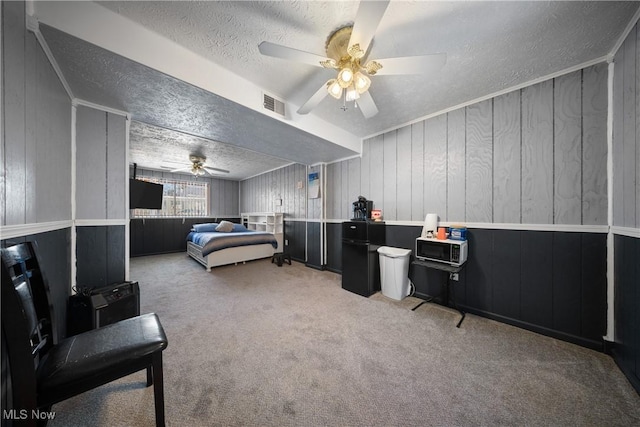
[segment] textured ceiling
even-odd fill
[[[240,148],[234,145],[213,141],[135,121],[132,121],[130,127],[130,162],[135,163],[142,167],[157,168],[164,171],[178,169],[190,166],[189,155],[196,154],[206,157],[206,166],[219,169],[228,170],[229,174],[215,174],[219,178],[236,180],[257,175],[267,170],[277,169],[290,163],[281,159]],[[187,170],[184,174],[190,174]]]
[[[218,151],[218,160],[224,163],[238,165],[239,160],[246,163],[243,168],[248,174],[240,173],[238,169],[221,168],[230,170],[235,178],[244,178],[293,162],[308,164],[329,161],[354,155],[352,151],[216,95],[47,26],[41,24],[40,29],[70,86],[75,97],[86,101],[131,113],[133,120],[153,125],[155,140],[148,140],[148,146],[143,147],[145,135],[141,134],[137,146],[142,150],[148,150],[148,155],[138,158],[139,167],[159,169],[161,164],[171,161],[186,161],[191,151],[189,136],[200,137],[200,143],[208,139],[212,147],[235,146],[236,150]],[[165,150],[157,150],[157,142],[162,136],[166,139]],[[185,138],[176,139],[177,132],[185,134]],[[264,159],[257,157],[256,152],[266,154]]]
[[[527,1],[502,2],[458,1],[394,1],[390,4],[377,30],[370,54],[371,59],[446,52],[448,61],[440,72],[430,75],[373,77],[370,91],[380,112],[368,121],[354,108],[342,111],[340,102],[327,96],[311,114],[331,123],[358,137],[370,136],[481,97],[505,90],[609,55],[639,7],[639,2]],[[336,72],[260,55],[258,48],[259,42],[268,41],[324,56],[324,46],[328,35],[337,28],[354,20],[359,2],[345,1],[159,1],[106,1],[100,5],[219,65],[285,101],[289,108],[301,105]],[[335,160],[353,155],[353,151],[287,124],[52,28],[41,24],[41,30],[74,93],[78,98],[130,112],[134,120],[159,127],[153,133],[157,136],[168,129],[266,154],[271,157],[308,164]],[[162,155],[186,159],[188,148]],[[165,159],[158,154],[144,161],[158,165]],[[264,170],[273,168],[265,161]]]
[[[469,2],[392,1],[378,28],[370,55],[373,59],[444,52],[448,54],[447,63],[441,72],[427,76],[382,76],[373,78],[371,93],[381,112],[369,121],[353,108],[343,113],[340,101],[327,97],[313,113],[361,137],[387,130],[429,114],[607,55],[639,6],[631,2],[555,2],[551,1]],[[290,102],[301,106],[321,85],[334,76],[335,72],[279,59],[261,56],[257,49],[259,43],[265,40],[324,56],[325,39],[335,28],[355,20],[358,2],[277,1],[237,2],[109,2],[101,4],[190,49]]]

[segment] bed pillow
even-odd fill
[[[244,225],[240,224],[235,224],[234,222],[233,227],[233,232],[245,232],[249,231]]]
[[[215,231],[222,232],[229,232],[233,231],[234,227],[233,228],[234,224],[231,222],[222,220],[219,224],[215,229]]]
[[[192,230],[192,231],[199,232],[211,232],[216,231],[216,227],[220,224],[216,223],[204,223],[200,224],[194,224]]]

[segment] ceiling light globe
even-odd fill
[[[342,88],[346,88],[352,83],[354,75],[352,70],[349,68],[344,68],[339,72],[337,80],[340,85]]]
[[[342,88],[336,79],[331,79],[327,84],[327,89],[330,95],[335,98],[339,100],[342,96],[342,92],[343,90]]]
[[[359,94],[361,94],[365,92],[369,89],[371,82],[371,81],[368,77],[363,74],[359,72],[358,71],[355,75],[354,82],[355,88]]]
[[[351,85],[347,90],[345,98],[347,102],[352,101],[358,100],[360,96],[354,85]]]

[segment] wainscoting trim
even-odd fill
[[[130,221],[127,219],[83,219],[81,220],[76,220],[75,225],[80,227],[85,226],[110,226],[127,225]]]
[[[640,238],[640,229],[626,227],[612,226],[611,229],[613,233],[613,234],[636,238]]]
[[[64,221],[57,221],[37,223],[4,226],[0,227],[0,235],[2,240],[26,236],[73,227],[73,221],[69,220]]]
[[[505,223],[483,223],[461,222],[439,222],[440,226],[448,227],[456,225],[463,225],[467,228],[474,229],[520,230],[525,231],[543,231],[566,232],[595,233],[608,233],[609,229],[608,225],[582,225],[560,224],[527,224]],[[417,226],[422,227],[424,223],[421,221],[385,221],[385,225],[400,226]],[[341,223],[349,220],[343,219],[326,219],[325,223]],[[634,229],[626,229],[629,230],[636,230]]]

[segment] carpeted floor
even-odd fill
[[[397,302],[378,294],[366,299],[341,289],[341,276],[308,268],[299,263],[277,267],[268,260],[254,261],[245,265],[218,267],[209,272],[182,253],[131,259],[131,278],[141,283],[141,311],[158,313],[170,341],[164,354],[166,419],[169,426],[492,426],[497,425],[558,426],[621,426],[640,425],[640,398],[608,355],[468,314],[460,330],[455,327],[460,315],[456,311],[428,303],[411,312],[419,300],[410,298]],[[57,416],[50,426],[154,426],[153,390],[144,387],[145,373],[140,372],[54,406]]]

